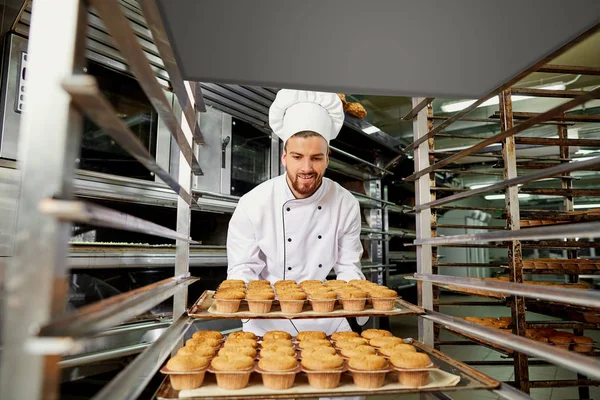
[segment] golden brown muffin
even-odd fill
[[[297,286],[297,284],[295,280],[281,280],[277,281],[273,284],[275,287],[284,286]]]
[[[328,289],[322,289],[310,293],[310,298],[313,300],[328,300],[335,299],[337,298],[337,294],[333,291]]]
[[[432,364],[431,360],[428,355],[423,353],[411,352],[403,352],[394,354],[390,359],[391,363],[396,367],[401,368],[423,368],[428,367]]]
[[[243,355],[255,358],[257,354],[257,350],[251,347],[239,346],[232,346],[228,347],[224,347],[219,350],[218,355]]]
[[[244,299],[246,295],[245,291],[237,290],[228,290],[224,291],[218,291],[214,296],[215,299],[230,300],[239,300]]]
[[[400,344],[404,343],[402,339],[401,338],[393,337],[378,337],[370,340],[369,343],[371,346],[378,347],[383,347],[392,345],[396,344]]]
[[[376,329],[368,329],[364,331],[363,331],[360,336],[368,340],[378,337],[391,337],[393,336],[391,332],[386,330]]]
[[[383,357],[375,355],[369,354],[364,354],[351,357],[348,364],[350,368],[361,370],[372,371],[380,370],[388,368],[389,364],[387,360]]]
[[[322,281],[318,280],[305,280],[299,283],[302,288],[303,286],[318,285],[322,285],[323,283]]]
[[[382,347],[378,349],[380,354],[386,356],[390,357],[395,354],[397,353],[406,352],[416,352],[416,348],[414,346],[407,344],[405,344],[401,343],[403,344],[398,344],[386,346]]]
[[[221,342],[222,341],[217,339],[211,338],[206,338],[196,339],[192,337],[192,338],[187,340],[186,342],[186,346],[196,346],[194,347],[203,346],[207,346],[216,348],[220,346]]]
[[[281,346],[284,347],[294,347],[294,345],[291,339],[282,339],[274,340],[276,339],[272,339],[268,340],[263,340],[261,343],[261,347]]]
[[[368,345],[369,341],[366,339],[358,337],[351,337],[349,338],[341,339],[335,342],[335,346],[340,349],[349,348],[353,348],[357,346],[364,345]]]
[[[366,110],[361,103],[355,102],[348,102],[350,103],[346,103],[346,105],[345,110],[352,115],[360,119],[364,119],[367,115],[367,111]]]
[[[232,333],[227,336],[227,340],[242,338],[247,339],[257,340],[257,336],[252,332],[246,331],[238,331]]]
[[[298,347],[301,349],[318,346],[330,346],[331,348],[331,343],[329,340],[325,339],[306,339],[298,343]]]
[[[557,331],[551,328],[539,328],[541,329],[536,329],[536,333],[541,336],[546,337],[548,337],[556,335]]]
[[[564,336],[550,336],[551,337],[548,337],[549,342],[550,342],[556,346],[568,349],[572,340],[571,338]]]
[[[286,291],[282,292],[278,291],[277,296],[280,301],[298,301],[305,300],[307,297],[306,293],[298,291]]]
[[[167,362],[166,366],[170,371],[185,372],[192,371],[204,368],[208,366],[209,360],[208,358],[194,355],[176,355]]]
[[[482,320],[481,318],[477,317],[468,316],[464,318],[467,321],[474,323],[480,324]]]
[[[359,346],[347,348],[342,348],[340,351],[341,355],[345,357],[349,358],[360,355],[375,355],[377,350],[373,347],[368,345],[359,345]]]
[[[267,280],[252,280],[254,281],[249,281],[247,285],[249,287],[247,288],[256,287],[270,287],[271,285],[269,281]]]
[[[343,107],[347,102],[346,97],[345,95],[341,93],[337,93],[337,95],[340,99],[342,103]]]
[[[590,352],[593,350],[593,346],[594,342],[592,338],[583,336],[575,336],[573,339],[574,344],[573,349],[576,352],[585,353]]]
[[[344,359],[338,355],[316,354],[312,354],[314,355],[303,358],[301,362],[303,367],[309,370],[316,371],[324,371],[340,369],[342,368],[344,363]]]
[[[211,338],[212,339],[222,340],[223,336],[220,332],[212,330],[203,330],[195,332],[192,336],[192,338],[197,339]]]
[[[557,331],[554,335],[555,336],[561,336],[569,338],[571,341],[575,336],[576,335],[570,332],[561,331]]]
[[[302,331],[297,334],[296,338],[299,342],[300,341],[307,339],[326,339],[327,337],[326,333],[321,331]]]
[[[301,351],[301,356],[302,358],[311,356],[312,355],[326,354],[333,355],[337,353],[335,349],[333,347],[329,346],[313,346],[315,347],[310,347],[306,348]]]
[[[264,290],[266,291],[249,291],[246,295],[246,299],[249,300],[262,300],[264,301],[268,300],[272,300],[276,297],[273,291],[268,291]]]
[[[371,297],[376,298],[396,298],[398,293],[393,290],[389,289],[374,289],[369,292]]]
[[[212,360],[211,365],[214,370],[223,371],[240,371],[247,370],[252,368],[254,364],[254,359],[249,356],[242,355],[224,354],[216,357]]]
[[[330,287],[342,287],[347,285],[347,282],[343,280],[329,280],[324,282],[324,285]]]
[[[231,338],[233,339],[229,339],[224,343],[224,347],[228,347],[241,346],[256,348],[258,347],[258,342],[252,339],[242,338]]]
[[[341,332],[336,332],[331,335],[331,337],[334,341],[346,339],[352,337],[357,337],[361,336],[356,332],[350,331],[343,331]]]
[[[295,356],[296,352],[293,348],[285,346],[271,346],[260,349],[260,353],[261,357],[284,356]]]
[[[193,355],[195,356],[206,357],[208,358],[214,356],[216,348],[210,347],[202,347],[188,346],[184,346],[177,351],[177,355],[181,355],[188,356]]]
[[[265,357],[260,360],[258,364],[258,367],[266,371],[290,371],[298,367],[298,362],[296,358],[292,356],[281,355],[274,357]]]
[[[594,340],[592,338],[584,336],[576,336],[573,338],[573,342],[577,344],[593,344],[594,342]]]
[[[266,332],[263,336],[263,341],[270,340],[288,339],[292,340],[292,335],[285,331],[281,331],[275,330],[274,331],[270,331]]]
[[[342,290],[344,291],[340,291],[340,298],[343,299],[362,299],[367,297],[368,295],[365,291],[361,290],[352,290],[354,291],[346,290]]]

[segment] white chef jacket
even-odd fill
[[[284,174],[263,183],[242,197],[230,221],[227,240],[228,279],[241,279],[245,281],[264,279],[274,282],[279,280],[290,279],[298,281],[309,280],[325,280],[330,271],[334,270],[340,280],[365,279],[360,267],[360,261],[363,251],[360,240],[361,222],[359,204],[352,194],[338,184],[327,178],[323,178],[322,184],[312,196],[302,199],[295,199]],[[319,330],[331,334],[337,331],[351,330],[345,318],[329,319],[273,320],[254,320],[244,321],[244,329],[261,335],[270,330],[283,330],[295,335],[298,331]]]

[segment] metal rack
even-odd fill
[[[413,110],[407,117],[413,117],[414,141],[406,150],[414,150],[415,172],[405,179],[416,183],[415,209],[417,221],[417,273],[414,277],[419,282],[419,305],[426,309],[427,314],[419,324],[419,339],[430,345],[480,344],[510,355],[511,361],[488,362],[484,365],[514,365],[515,384],[521,392],[529,393],[530,388],[572,386],[579,386],[581,398],[589,398],[588,386],[598,383],[583,376],[598,380],[600,364],[593,353],[588,357],[558,349],[526,338],[526,328],[553,323],[526,321],[526,308],[553,316],[553,313],[536,306],[553,303],[563,303],[572,308],[579,305],[579,310],[599,310],[598,293],[594,291],[554,288],[524,283],[524,275],[539,271],[523,267],[522,249],[556,248],[565,250],[567,260],[577,258],[577,249],[597,247],[597,242],[576,241],[572,238],[598,238],[597,216],[583,213],[573,213],[573,198],[579,196],[597,196],[599,191],[573,189],[572,171],[596,170],[600,164],[600,156],[574,163],[569,156],[569,146],[599,146],[600,141],[567,138],[567,124],[571,122],[599,122],[596,116],[565,114],[568,110],[600,96],[599,88],[587,91],[510,88],[530,72],[564,72],[598,75],[600,69],[546,64],[554,58],[599,30],[597,26],[568,45],[533,66],[523,74],[449,117],[433,116],[430,98],[413,98]],[[502,160],[504,171],[500,174],[495,172],[482,174],[500,176],[504,179],[483,188],[437,187],[435,174],[480,174],[460,167],[455,163],[467,157],[477,157],[482,160]],[[489,306],[507,306],[511,309],[513,335],[438,313],[440,305]],[[455,228],[468,229],[468,225],[445,225],[436,223],[436,212],[454,209],[494,212],[494,218],[506,219],[506,227],[475,227],[488,232],[438,237],[437,228]],[[508,248],[508,263],[474,264],[437,261],[438,247],[493,248]],[[500,268],[509,273],[510,282],[503,282],[438,275],[437,267],[469,267]],[[579,372],[578,379],[565,381],[529,381],[529,365],[539,365],[540,359]],[[569,99],[543,113],[512,112],[511,94]],[[499,122],[501,132],[490,136],[456,135],[442,132],[451,124],[458,121]],[[564,198],[562,211],[538,210],[520,210],[518,193],[560,196]],[[502,294],[502,300],[439,302],[438,288],[449,288],[453,290],[474,293],[470,289]],[[453,206],[454,201],[505,190],[505,208]],[[556,157],[517,157],[515,144],[560,147]],[[474,140],[474,144],[464,149],[447,152],[434,150],[435,137],[453,137]],[[487,119],[466,117],[470,112],[496,94],[499,98],[499,111]],[[556,127],[558,138],[518,137],[514,136],[540,124]],[[584,329],[597,329],[596,325],[578,321],[555,322],[554,327],[572,330],[581,336]],[[523,185],[541,179],[553,179],[560,181],[561,189],[518,188]],[[469,340],[460,342],[439,341],[439,327],[443,327]],[[540,269],[541,274],[567,275],[571,281],[584,271]],[[542,220],[547,218],[559,224],[521,228],[521,220]],[[444,121],[434,128],[434,121]],[[501,143],[501,147],[487,147]],[[529,356],[538,358],[531,362]]]

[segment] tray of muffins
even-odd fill
[[[325,332],[313,331],[301,331],[294,337],[283,331],[269,331],[259,338],[250,332],[236,332],[224,337],[218,331],[198,331],[166,363],[160,371],[167,377],[156,394],[158,399],[199,398],[257,398],[339,396],[379,393],[399,393],[485,389],[496,388],[499,383],[415,340],[395,337],[388,331],[376,329],[368,329],[359,334],[355,332],[337,332],[328,337]]]
[[[423,309],[400,298],[394,290],[365,280],[353,280],[348,282],[341,280],[331,280],[323,282],[318,280],[309,280],[298,283],[292,280],[277,281],[273,284],[266,280],[257,280],[246,283],[241,280],[226,280],[221,283],[216,291],[206,290],[189,310],[188,315],[195,318],[268,319],[333,318],[359,316],[386,316],[423,314]]]

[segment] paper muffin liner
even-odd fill
[[[429,382],[429,371],[398,371],[398,382],[402,385],[409,387],[418,387],[427,385]]]
[[[189,371],[181,372],[183,371],[171,371],[165,365],[160,371],[161,373],[169,376],[171,382],[171,386],[176,390],[186,390],[195,389],[201,387],[204,381],[206,371],[207,367],[202,368],[197,370]]]
[[[379,388],[383,386],[385,381],[386,374],[393,370],[389,368],[375,371],[370,371],[354,369],[349,367],[348,369],[352,374],[353,380],[355,385],[361,388],[373,389],[374,388]]]
[[[374,310],[383,311],[389,311],[393,310],[396,299],[396,297],[392,297],[388,298],[371,298],[372,304],[372,306]]]
[[[279,300],[280,308],[281,306],[281,311],[287,313],[298,313],[302,312],[304,306],[305,300]]]
[[[294,384],[297,373],[301,371],[299,366],[292,370],[286,371],[267,371],[257,367],[255,370],[262,376],[263,384],[266,388],[276,390],[282,390],[291,388]]]
[[[218,312],[223,313],[234,313],[238,311],[241,303],[241,299],[215,299],[215,305]]]
[[[273,301],[274,300],[247,300],[248,307],[250,312],[252,313],[261,314],[268,313],[271,309]]]
[[[333,299],[311,299],[309,300],[311,304],[313,311],[318,312],[331,312],[333,311],[335,307],[336,300],[335,298]]]
[[[246,370],[232,371],[227,371],[217,370],[210,368],[207,370],[212,373],[216,376],[217,385],[220,389],[227,390],[239,390],[244,388],[248,386],[249,381],[251,374],[254,370],[254,366]]]
[[[357,298],[343,299],[344,298],[340,299],[343,309],[346,311],[363,311],[365,308],[367,298]]]
[[[342,373],[345,371],[345,366],[335,370],[331,370],[321,371],[311,370],[301,367],[302,372],[306,374],[308,378],[308,382],[311,387],[318,389],[330,389],[337,388],[340,383]]]

